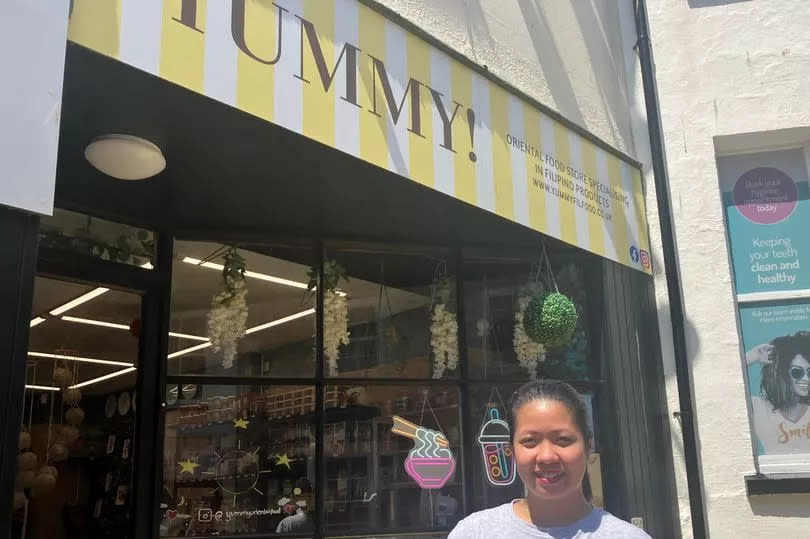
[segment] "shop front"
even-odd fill
[[[18,244],[37,237],[35,255],[21,247],[13,255],[30,261],[13,283],[32,283],[30,306],[17,311],[19,357],[13,421],[20,435],[4,442],[19,462],[4,465],[5,518],[13,537],[443,537],[464,515],[522,496],[508,446],[508,399],[516,387],[535,376],[568,380],[587,397],[595,441],[588,472],[594,503],[643,526],[655,537],[672,537],[677,524],[660,351],[639,165],[373,4],[359,1],[191,2],[77,2],[72,5],[67,47],[54,213],[13,232]],[[568,333],[540,338],[527,336],[525,319],[540,291],[561,293],[575,310]],[[130,179],[151,165],[151,177]]]

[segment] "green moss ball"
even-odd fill
[[[567,296],[559,293],[553,293],[541,292],[534,296],[527,306],[524,315],[524,330],[529,338],[548,347],[558,347],[566,345],[571,339],[577,327],[578,317],[576,306]]]

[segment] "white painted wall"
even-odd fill
[[[634,155],[629,109],[631,96],[628,96],[620,15],[615,0],[577,0],[572,2],[555,0],[376,0],[476,63],[487,67],[492,73],[591,132],[618,149]]]
[[[810,126],[810,3],[805,0],[648,0],[650,23],[677,237],[686,312],[689,359],[692,364],[708,521],[711,538],[777,538],[810,536],[810,495],[791,495],[747,497],[743,476],[754,472],[754,466],[722,211],[715,160],[716,152],[714,137]],[[758,145],[778,144],[787,135],[783,132],[751,137],[737,137],[738,149]],[[668,378],[670,407],[678,409],[673,372]],[[681,504],[685,536],[689,536],[687,505]],[[795,141],[807,131],[792,130],[788,137]],[[659,300],[664,308],[665,298],[658,289]],[[720,139],[718,145],[729,145],[729,139]]]
[[[0,95],[0,204],[33,212],[48,214],[52,213],[55,181],[68,15],[68,2],[30,2],[23,0],[8,0],[0,5],[0,65],[3,71]]]

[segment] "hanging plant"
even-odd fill
[[[350,333],[348,329],[348,302],[346,293],[337,290],[341,281],[349,282],[344,268],[334,260],[324,262],[323,322],[323,351],[329,376],[334,376],[338,374],[338,360],[340,353],[340,346],[349,344]],[[309,278],[308,291],[312,292],[317,288],[318,272],[316,267],[312,267],[308,274]]]
[[[444,261],[437,266],[434,276],[433,295],[431,310],[430,341],[433,358],[433,379],[441,378],[446,370],[452,371],[456,369],[459,357],[458,338],[458,326],[456,314],[450,309],[454,302],[453,283],[446,273],[446,266]]]
[[[237,343],[245,334],[248,311],[246,299],[247,291],[247,286],[245,274],[246,264],[244,259],[234,246],[228,246],[225,251],[223,257],[225,262],[222,272],[222,291],[212,298],[212,306],[208,316],[208,337],[215,352],[222,351],[223,356],[222,365],[225,369],[231,368],[237,355]]]
[[[532,287],[519,296],[515,313],[515,322],[513,336],[513,346],[516,357],[518,361],[527,371],[533,381],[537,375],[537,365],[546,360],[546,352],[545,348],[542,344],[531,339],[527,334],[524,327],[525,312],[532,299],[534,290]]]
[[[523,315],[523,328],[528,338],[547,347],[562,347],[570,341],[577,327],[578,319],[577,309],[573,301],[564,294],[560,293],[544,244],[543,243],[534,274],[534,290],[530,300],[522,309]]]
[[[577,327],[578,315],[575,304],[566,296],[558,292],[549,293],[542,291],[534,295],[526,307],[523,320],[525,332],[529,338],[548,347],[558,347],[566,345],[572,338]]]

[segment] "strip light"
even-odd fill
[[[196,351],[207,348],[211,346],[211,342],[207,342],[197,345],[187,348],[168,354],[167,358],[170,359]]]
[[[245,333],[250,334],[273,327],[287,323],[291,321],[311,315],[315,313],[315,308],[306,310],[275,320],[246,329]],[[211,346],[211,342],[206,342],[204,343],[176,351],[167,356],[169,359],[207,348]]]
[[[58,316],[67,311],[75,307],[93,299],[109,291],[109,288],[102,287],[98,287],[61,306],[54,309],[49,312],[52,316]]]
[[[120,362],[116,361],[82,357],[78,356],[71,356],[67,355],[38,352],[33,352],[29,351],[27,356],[57,359],[61,359],[71,361],[99,364],[129,367],[133,367],[133,363]]]
[[[255,272],[250,271],[246,271],[245,274],[248,277],[302,289],[307,289],[308,285],[304,283]],[[223,265],[210,262],[203,262],[202,260],[190,257],[186,257],[181,261],[198,266],[221,271],[225,268]]]
[[[45,319],[41,317],[36,317],[30,321],[30,326],[28,326],[32,328],[40,324],[45,321]]]
[[[247,329],[244,333],[249,334],[266,329],[286,323],[315,313],[315,309],[311,307],[311,309],[290,315],[286,317],[272,321]]]
[[[122,324],[101,321],[83,318],[68,316],[62,316],[61,319],[65,321],[85,324],[112,328],[125,330],[129,330],[129,326]]]
[[[70,316],[65,315],[60,318],[65,321],[112,328],[124,330],[128,330],[131,328],[126,325],[96,320]],[[208,338],[189,334],[173,332],[169,332],[169,335],[173,337],[201,341],[208,341]]]
[[[30,385],[26,384],[24,388],[33,390],[54,391],[58,391],[61,390],[57,387],[48,386],[34,385]]]
[[[250,271],[246,271],[245,276],[257,279],[284,285],[306,290],[310,287],[308,284],[260,273]],[[202,260],[190,257],[186,257],[181,261],[201,267],[222,271],[224,267],[223,265],[210,262],[203,262]],[[339,291],[338,294],[342,296],[347,296],[345,292]]]
[[[80,388],[106,380],[136,371],[136,367],[130,367],[102,376],[92,379],[70,386],[70,388]]]
[[[79,305],[95,298],[109,291],[109,288],[102,287],[98,287],[88,292],[70,301],[61,306],[54,309],[49,312],[52,316],[58,316]],[[153,269],[153,265],[148,261],[140,265],[141,268],[148,269]]]

